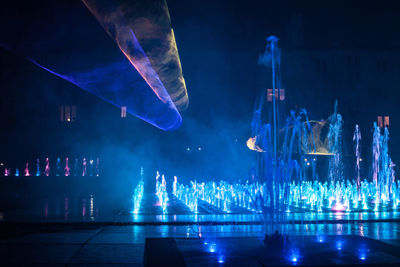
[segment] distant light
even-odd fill
[[[364,246],[366,245],[362,245],[362,246],[359,250],[359,259],[362,261],[366,260],[367,253],[369,250]]]
[[[206,242],[204,242],[204,245],[208,245],[208,243]]]
[[[190,148],[189,147],[185,150],[190,151]]]
[[[224,256],[220,255],[222,256],[219,256],[218,261],[218,263],[222,264],[222,263],[226,262],[224,260]]]
[[[337,241],[336,243],[336,247],[340,252],[342,250],[343,246],[343,241]]]
[[[295,264],[299,261],[300,255],[298,249],[292,249],[291,252],[289,259],[293,264]]]
[[[212,253],[216,252],[216,244],[214,243],[212,243],[209,248],[209,252]]]
[[[126,118],[127,108],[126,106],[121,106],[121,118]]]
[[[198,150],[201,151],[203,149],[200,147],[198,147]]]

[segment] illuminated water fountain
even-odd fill
[[[87,172],[87,163],[86,158],[83,158],[82,163],[82,176],[86,176]]]
[[[61,170],[61,163],[60,158],[57,158],[56,167],[56,176],[60,176]]]
[[[36,161],[36,176],[40,176],[41,172],[40,171],[40,162],[38,158]]]
[[[44,172],[45,176],[49,176],[50,174],[50,167],[49,158],[46,158],[45,163],[45,168]]]
[[[30,176],[29,165],[29,164],[27,161],[26,166],[24,170],[24,176]]]
[[[66,158],[66,161],[64,170],[65,176],[69,176],[70,174],[69,160],[70,159]]]
[[[134,214],[138,214],[140,210],[141,203],[143,196],[144,188],[144,184],[143,180],[140,180],[137,186],[135,187],[133,197],[133,212]]]
[[[301,212],[310,211],[314,212],[337,211],[359,211],[374,210],[375,196],[377,192],[375,184],[365,180],[360,182],[360,189],[361,201],[358,200],[358,188],[356,180],[345,180],[341,182],[336,182],[303,181],[274,186],[274,192],[279,198],[283,198],[285,191],[281,189],[287,187],[291,193],[287,199],[286,213],[291,212]],[[255,183],[233,184],[229,184],[227,181],[198,183],[191,180],[189,185],[185,185],[177,183],[177,188],[175,196],[188,206],[194,212],[196,211],[195,207],[196,199],[202,200],[228,214],[231,210],[232,206],[238,206],[253,212],[259,212],[271,201],[269,197],[266,193],[266,184]],[[400,191],[400,181],[392,183],[392,189],[391,200],[385,201],[381,208],[388,209],[396,208],[400,201],[399,197]],[[198,192],[193,193],[196,187]]]
[[[357,204],[361,199],[361,194],[360,187],[361,189],[360,172],[361,152],[361,143],[360,145],[361,138],[361,134],[358,124],[357,126],[356,124],[355,129],[353,136],[353,141],[356,143],[354,144],[355,150],[356,162],[355,166],[356,176],[357,187],[358,199]]]
[[[192,212],[197,213],[198,211],[198,186],[196,181],[191,181],[189,186],[186,186],[178,183],[177,178],[178,177],[174,176],[173,189],[173,194],[187,206],[191,211]]]
[[[156,177],[156,195],[158,196],[159,202],[160,205],[163,213],[167,213],[167,206],[168,200],[169,200],[167,191],[166,184],[165,176],[163,174],[161,177],[161,182],[159,181],[160,175],[158,171],[157,170]]]
[[[392,198],[398,197],[393,187],[395,186],[395,180],[394,165],[389,154],[388,141],[389,143],[389,132],[387,127],[384,127],[382,134],[380,129],[375,122],[374,124],[374,128],[372,149],[373,159],[372,165],[373,173],[373,181],[375,184],[376,190],[374,195],[375,197],[375,210],[378,210],[380,205],[387,205],[391,201],[396,202],[393,206],[397,206],[397,202]]]

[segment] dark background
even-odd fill
[[[245,179],[254,163],[255,154],[248,150],[245,143],[249,135],[254,102],[261,89],[270,87],[270,71],[257,64],[259,54],[264,52],[267,36],[274,35],[280,37],[282,86],[286,95],[284,109],[307,108],[310,119],[326,119],[333,111],[334,101],[338,99],[338,108],[344,119],[343,132],[344,150],[350,161],[353,154],[352,134],[356,123],[360,125],[364,163],[363,174],[367,177],[370,170],[368,161],[371,155],[372,125],[378,116],[390,116],[390,154],[395,163],[400,161],[398,104],[400,99],[400,63],[399,8],[392,2],[358,1],[185,1],[170,0],[168,4],[190,102],[188,110],[182,111],[183,125],[175,132],[164,132],[131,115],[124,119],[120,118],[120,109],[41,69],[28,61],[23,54],[4,48],[0,48],[0,159],[7,167],[23,169],[27,160],[34,166],[35,159],[49,157],[54,165],[57,157],[101,157],[102,172],[117,180],[139,176],[140,165],[144,167],[146,175],[153,177],[155,170],[188,179],[222,178],[227,179]],[[2,27],[13,34],[8,36],[15,44],[26,39],[6,21],[17,16],[23,26],[43,17],[62,15],[64,9],[46,8],[46,2],[29,3],[9,4],[2,8]],[[59,105],[77,105],[77,118],[75,122],[60,122]],[[79,1],[60,1],[60,6],[70,6],[71,10],[85,8]],[[78,30],[84,26],[86,10],[73,19]],[[71,43],[59,41],[58,47],[61,51],[73,48]],[[88,28],[87,38],[97,38]],[[101,51],[102,43],[98,43],[99,56],[108,51]]]

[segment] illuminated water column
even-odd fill
[[[361,138],[361,134],[358,124],[357,126],[356,124],[355,129],[353,136],[354,145],[355,149],[356,161],[356,167],[355,165],[356,173],[357,190],[358,196],[358,200],[361,200],[360,187],[361,186],[360,182],[360,172],[361,152],[361,143],[360,145]]]
[[[144,183],[141,179],[138,184],[134,190],[133,199],[133,212],[134,214],[138,214],[139,213],[142,199],[144,190]]]
[[[167,213],[167,205],[169,200],[168,195],[166,188],[166,180],[164,175],[165,174],[161,175],[161,183],[159,180],[160,175],[158,171],[157,170],[156,177],[156,194],[158,197],[159,203],[164,214]]]

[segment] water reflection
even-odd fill
[[[68,220],[69,204],[69,198],[67,197],[65,197],[64,204],[64,219],[67,220]]]
[[[65,194],[53,193],[57,196],[50,196],[32,201],[35,197],[23,195],[19,198],[17,203],[20,208],[14,210],[10,209],[3,211],[3,220],[6,221],[55,221],[66,221],[70,222],[77,221],[87,221],[112,222],[116,221],[125,222],[160,222],[164,223],[171,222],[179,223],[180,222],[216,223],[263,224],[262,215],[254,213],[224,213],[214,214],[213,211],[206,211],[196,214],[181,209],[177,209],[171,204],[169,210],[173,210],[178,212],[171,214],[160,214],[158,209],[154,209],[151,203],[142,205],[143,212],[132,216],[131,212],[132,208],[129,204],[129,197],[112,198],[101,193],[91,192],[90,193],[70,194]],[[353,223],[360,221],[382,220],[387,222],[391,220],[400,221],[400,212],[396,211],[368,212],[364,211],[362,212],[309,212],[305,213],[297,212],[291,212],[288,216],[288,220],[297,225],[303,222],[308,226],[304,228],[305,232],[312,232],[318,230],[329,230],[341,235],[350,233],[352,231],[347,227],[349,220]],[[364,223],[360,226],[356,234],[367,235],[369,230]],[[220,229],[223,234],[225,231],[225,226]],[[254,226],[241,226],[245,228]],[[380,230],[379,234],[384,234]],[[336,229],[329,229],[332,227]]]

